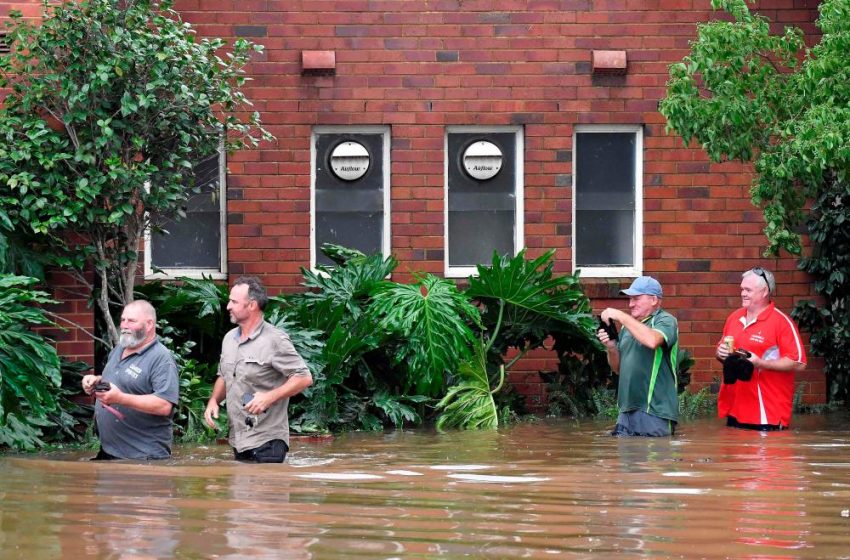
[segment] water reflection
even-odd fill
[[[422,431],[343,435],[328,443],[296,441],[286,465],[244,465],[230,460],[229,448],[181,448],[172,461],[149,464],[128,462],[90,463],[79,454],[0,458],[0,558],[416,558],[689,557],[714,558],[841,558],[850,556],[848,541],[850,499],[848,418],[802,418],[793,432],[765,433],[734,430],[710,420],[684,425],[674,439],[619,439],[606,436],[606,425],[554,422],[517,426],[497,432],[437,434]]]
[[[179,511],[172,502],[175,495],[175,478],[158,476],[134,469],[112,469],[109,465],[97,464],[84,476],[78,476],[76,492],[82,497],[91,497],[93,507],[81,507],[74,523],[66,525],[63,543],[80,544],[89,556],[112,557],[131,555],[136,558],[172,558],[178,543],[178,532],[175,524]]]

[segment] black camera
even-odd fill
[[[618,333],[615,326],[612,321],[607,323],[598,315],[598,326],[597,331],[601,330],[607,333],[610,340],[614,341],[618,341]]]
[[[112,385],[108,382],[102,381],[100,381],[95,384],[94,389],[97,392],[105,392],[110,390]]]

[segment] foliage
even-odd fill
[[[271,137],[260,125],[257,113],[245,112],[251,106],[241,90],[246,80],[243,69],[252,51],[259,49],[241,38],[223,55],[224,40],[197,38],[189,25],[180,21],[169,0],[89,0],[52,3],[45,0],[43,18],[39,23],[24,19],[13,11],[6,36],[12,52],[0,58],[0,87],[10,88],[0,112],[0,196],[6,216],[17,233],[55,257],[55,263],[75,272],[78,280],[91,288],[113,345],[119,334],[109,312],[132,301],[138,262],[138,245],[146,229],[162,218],[174,217],[192,193],[192,164],[217,151],[222,140],[229,151]],[[97,294],[83,271],[92,266],[102,289]]]
[[[501,318],[489,314],[490,326],[483,324],[479,310],[453,283],[428,275],[418,277],[412,285],[403,285],[385,280],[397,266],[396,260],[330,245],[324,248],[335,264],[316,272],[304,271],[306,292],[270,298],[265,320],[285,330],[314,375],[314,385],[290,402],[292,431],[311,432],[359,429],[378,430],[388,426],[418,425],[428,420],[426,406],[439,396],[439,429],[495,427],[516,417],[521,405],[509,386],[503,389],[506,367],[501,350],[513,342],[526,350],[539,346],[556,326],[580,338],[589,306],[574,277],[552,278],[551,253],[529,262],[523,256],[499,259],[474,282],[477,305],[502,310]],[[180,372],[180,400],[174,414],[178,440],[204,441],[214,437],[201,418],[215,380],[221,339],[232,327],[226,319],[227,287],[212,280],[180,278],[174,283],[153,282],[139,287],[136,295],[151,301],[157,310],[159,335],[175,356]],[[538,331],[537,321],[550,326]]]
[[[600,350],[593,334],[594,330],[589,301],[583,293],[577,276],[553,276],[553,250],[531,260],[525,259],[525,250],[514,257],[494,255],[490,267],[478,265],[478,277],[471,277],[465,294],[482,306],[483,335],[489,339],[484,348],[476,350],[475,359],[464,363],[458,373],[459,381],[436,408],[444,410],[438,420],[438,426],[481,427],[498,425],[498,414],[493,395],[502,387],[505,371],[529,351],[543,346],[547,340],[555,339],[554,347],[562,360],[572,360],[581,367],[586,367],[589,375],[596,376],[598,371],[607,371],[607,362],[602,370],[598,358]],[[520,350],[508,364],[504,364],[502,357],[512,347]],[[492,381],[498,388],[491,390],[491,377],[499,377]],[[568,397],[562,403],[572,402]]]
[[[36,306],[54,303],[45,293],[31,288],[37,281],[33,278],[9,275],[0,275],[0,445],[18,449],[31,450],[44,445],[44,428],[67,425],[69,421],[57,398],[57,391],[61,384],[60,361],[54,347],[30,329],[35,327],[52,325],[43,310]]]
[[[813,276],[815,291],[825,297],[826,304],[819,306],[811,301],[800,301],[792,314],[801,327],[811,332],[810,340],[813,354],[825,357],[825,372],[830,402],[850,402],[850,362],[844,357],[850,354],[850,277],[850,193],[845,185],[833,181],[827,185],[818,199],[813,203],[808,227],[813,246],[812,255],[801,259],[800,268]]]
[[[415,388],[416,393],[433,397],[444,393],[446,373],[453,371],[459,362],[470,356],[470,350],[476,343],[473,333],[467,323],[479,325],[479,313],[453,283],[428,274],[413,284],[406,285],[387,282],[380,283],[373,292],[370,313],[380,319],[378,325],[393,338],[406,341],[394,355],[396,362],[406,361],[406,370],[412,373],[404,388],[405,392]]]
[[[812,333],[813,353],[825,356],[830,399],[846,400],[850,387],[850,371],[844,358],[850,346],[850,325],[848,317],[847,206],[850,181],[850,40],[850,0],[826,0],[819,3],[821,40],[811,48],[805,47],[801,31],[788,27],[782,36],[771,36],[767,19],[749,11],[744,0],[713,0],[712,5],[729,13],[733,21],[714,21],[700,25],[689,56],[671,67],[667,95],[659,107],[670,127],[687,141],[695,138],[716,162],[726,158],[754,162],[756,177],[751,193],[754,204],[763,208],[770,253],[776,254],[781,247],[793,253],[802,252],[798,226],[806,215],[814,255],[801,261],[800,267],[815,276],[817,292],[826,300],[822,307],[803,301],[794,314]]]
[[[321,431],[332,429],[380,429],[385,411],[376,405],[372,397],[384,389],[386,395],[382,401],[387,407],[390,397],[400,398],[401,393],[397,379],[389,366],[391,359],[383,348],[390,348],[386,335],[378,329],[378,319],[369,313],[372,291],[397,267],[397,260],[377,254],[367,256],[354,250],[328,245],[322,249],[336,264],[320,267],[318,272],[303,270],[307,292],[286,297],[286,313],[295,326],[307,332],[316,332],[316,340],[324,345],[317,359],[317,367],[313,369],[314,383],[304,394],[304,399],[294,403],[291,426],[294,430]]]
[[[495,350],[503,354],[510,346],[525,350],[542,346],[545,339],[554,331],[565,331],[589,335],[594,328],[588,299],[584,295],[577,276],[553,276],[553,249],[532,260],[526,260],[524,250],[514,257],[494,255],[491,266],[478,265],[478,277],[469,277],[469,288],[465,291],[465,295],[483,306],[482,319],[485,328],[491,335],[491,344]]]
[[[681,391],[678,396],[679,406],[679,415],[680,421],[684,421],[702,417],[711,416],[715,414],[717,409],[717,396],[711,392],[710,387],[704,387],[695,393],[685,390]]]
[[[690,369],[696,363],[690,351],[680,348],[678,352],[677,361],[677,390],[680,394],[689,385],[691,380]]]
[[[48,259],[40,252],[34,250],[21,240],[13,230],[12,224],[4,210],[0,207],[0,273],[6,273],[37,278],[42,281],[45,276],[44,266]]]
[[[178,344],[182,345],[183,341],[192,341],[193,345],[189,350],[188,357],[203,363],[217,363],[220,355],[221,341],[224,334],[232,328],[226,308],[228,297],[227,284],[215,282],[210,278],[195,279],[180,277],[174,282],[149,282],[136,288],[134,299],[145,299],[151,302],[157,312],[157,316],[174,329],[174,337]]]
[[[617,391],[611,388],[604,388],[600,387],[592,389],[591,398],[593,405],[593,415],[597,417],[616,419],[619,413],[617,401]]]
[[[207,441],[215,438],[215,432],[206,425],[204,415],[206,405],[212,393],[212,387],[216,377],[217,364],[201,363],[189,356],[195,343],[169,324],[167,319],[158,316],[157,324],[160,340],[171,352],[177,365],[179,389],[179,399],[173,415],[175,434],[180,441]],[[226,410],[222,409],[219,421],[226,426]]]
[[[815,67],[809,58],[800,67],[799,58],[804,49],[802,34],[797,28],[787,27],[783,36],[771,36],[768,19],[750,12],[744,0],[711,0],[714,9],[723,9],[732,16],[732,21],[715,20],[698,26],[698,39],[691,44],[691,52],[683,61],[671,66],[667,94],[658,108],[668,121],[668,128],[675,130],[686,142],[695,137],[715,162],[726,159],[755,160],[758,177],[753,193],[753,204],[765,206],[766,231],[771,251],[775,252],[781,247],[795,253],[800,252],[799,237],[793,230],[800,221],[803,203],[813,184],[797,184],[804,177],[780,176],[791,169],[767,169],[780,153],[787,152],[803,131],[812,126],[813,115],[807,112],[804,83],[806,73]],[[808,121],[803,129],[800,117]]]
[[[478,429],[494,429],[498,427],[499,414],[492,395],[500,390],[505,376],[504,364],[500,367],[498,384],[491,390],[486,361],[486,349],[483,344],[477,344],[473,358],[462,361],[457,372],[458,381],[449,390],[437,405],[442,411],[436,422],[436,428],[441,431],[447,428]]]

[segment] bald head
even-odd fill
[[[150,319],[155,325],[157,320],[155,308],[149,302],[145,300],[136,300],[126,305],[125,309],[131,308],[137,311],[142,314],[145,318]]]

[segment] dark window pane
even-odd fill
[[[188,214],[186,218],[179,221],[166,224],[164,229],[168,231],[170,235],[163,235],[155,232],[151,233],[152,266],[159,268],[193,268],[219,270],[221,265],[221,257],[220,216],[218,212],[196,212]]]
[[[201,191],[192,195],[184,205],[185,217],[181,219],[171,218],[155,220],[156,225],[151,232],[151,268],[172,269],[177,268],[190,269],[221,270],[220,178],[219,155],[215,154],[194,167],[195,184]]]
[[[383,253],[384,197],[384,135],[373,133],[329,133],[316,135],[315,221],[315,251],[317,264],[333,264],[321,251],[322,244],[331,243],[358,250],[366,254]],[[345,181],[336,176],[330,168],[330,154],[341,142],[359,142],[369,153],[369,168],[364,176],[353,181]]]
[[[515,218],[514,211],[498,211],[481,210],[469,211],[449,212],[449,238],[456,241],[449,244],[449,261],[451,266],[473,266],[479,264],[486,264],[491,262],[494,250],[500,255],[508,254],[512,256],[514,252],[514,228]]]
[[[575,258],[577,267],[632,266],[635,261],[634,249],[635,221],[635,181],[636,133],[577,133],[576,160],[576,225]]]
[[[585,267],[628,266],[634,264],[634,245],[632,241],[634,229],[634,211],[580,210],[576,212],[576,262]]]
[[[448,261],[450,267],[469,266],[491,263],[494,250],[501,255],[514,254],[516,219],[516,134],[511,132],[495,133],[458,132],[448,134],[447,145],[449,162],[448,191]],[[463,167],[463,156],[467,147],[481,140],[494,143],[503,154],[500,173],[489,179],[478,180],[470,176]]]
[[[382,245],[382,236],[383,224],[381,212],[316,212],[316,243],[318,249],[325,243],[330,243],[356,249],[367,254],[380,253]],[[321,251],[317,250],[316,255],[316,264],[334,264]]]

